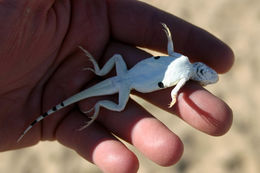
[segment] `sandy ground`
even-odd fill
[[[230,45],[234,51],[236,56],[236,61],[232,70],[227,74],[221,76],[220,82],[215,85],[208,87],[208,89],[223,99],[232,107],[234,114],[234,121],[232,129],[225,135],[221,137],[211,137],[195,130],[176,118],[165,113],[157,110],[144,103],[144,105],[150,107],[151,112],[156,116],[160,115],[159,119],[169,126],[170,129],[177,133],[184,142],[185,150],[183,157],[178,164],[167,168],[158,166],[145,158],[137,151],[133,147],[129,147],[138,155],[140,162],[139,173],[153,173],[157,172],[170,173],[245,173],[256,173],[260,172],[260,128],[260,109],[258,105],[260,102],[260,92],[258,91],[260,87],[259,73],[260,65],[260,46],[259,42],[260,38],[260,0],[220,0],[216,1],[196,0],[165,0],[161,1],[155,0],[143,0],[172,13],[184,19],[209,31]],[[21,150],[2,153],[0,155],[0,173],[5,173],[9,172],[16,173],[78,173],[89,172],[93,173],[101,171],[97,167],[81,159],[77,154],[55,142],[43,142],[38,145],[33,147]]]

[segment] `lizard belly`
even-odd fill
[[[152,75],[149,73],[142,73],[142,75],[136,76],[135,76],[130,80],[132,81],[131,88],[135,89],[137,91],[144,93],[155,91],[161,89],[158,85],[158,83],[162,81],[163,77],[163,75],[159,73],[156,75]]]

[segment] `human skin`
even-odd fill
[[[18,143],[16,141],[27,126],[40,114],[70,96],[100,80],[90,71],[81,70],[86,67],[91,67],[91,63],[85,55],[76,46],[81,45],[86,49],[102,64],[115,53],[121,53],[130,68],[139,61],[152,55],[135,47],[139,46],[167,53],[167,41],[160,22],[166,23],[172,31],[175,50],[189,57],[191,61],[201,61],[213,68],[219,73],[226,73],[231,67],[234,60],[233,52],[229,47],[209,33],[172,15],[138,1],[132,0],[40,0],[0,0],[0,20],[1,24],[0,35],[0,106],[0,151],[4,151],[33,146],[41,140],[56,140],[74,150],[87,160],[94,163],[104,172],[136,172],[138,168],[138,160],[134,153],[112,135],[113,134],[132,144],[148,158],[158,164],[164,166],[172,165],[180,159],[183,151],[183,145],[180,139],[164,125],[138,105],[130,100],[123,112],[114,112],[102,109],[97,120],[90,126],[82,131],[77,131],[88,119],[80,110],[88,110],[99,98],[87,99],[75,105],[64,109],[47,118],[37,125]],[[226,103],[204,89],[197,83],[189,82],[181,89],[175,106],[169,110],[169,105],[171,88],[148,94],[135,93],[161,108],[177,115],[192,126],[199,130],[211,135],[217,136],[226,133],[232,124],[232,112]],[[117,96],[104,96],[107,98],[116,100]]]

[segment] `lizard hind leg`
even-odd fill
[[[98,101],[93,108],[86,112],[88,113],[94,109],[94,114],[90,117],[90,121],[89,121],[78,130],[80,131],[87,127],[97,119],[99,113],[100,107],[103,107],[109,110],[114,111],[120,112],[120,111],[124,110],[125,107],[129,98],[130,90],[128,87],[121,87],[119,91],[119,99],[118,104],[113,102],[114,101],[104,100]]]

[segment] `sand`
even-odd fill
[[[260,116],[260,94],[259,90],[260,86],[259,74],[260,64],[260,46],[259,42],[260,38],[260,0],[220,0],[216,1],[196,0],[165,0],[161,1],[155,0],[145,0],[147,2],[174,14],[186,20],[207,30],[212,33],[232,47],[236,56],[235,64],[230,72],[220,77],[220,82],[215,85],[208,87],[208,89],[226,101],[233,110],[234,116],[234,122],[232,128],[226,135],[219,137],[212,137],[197,131],[176,118],[164,112],[160,112],[154,108],[150,108],[153,114],[161,120],[180,136],[184,143],[185,149],[184,155],[177,165],[169,167],[164,167],[158,166],[142,156],[141,154],[132,147],[129,147],[137,154],[140,161],[139,173],[156,173],[156,172],[169,173],[256,173],[260,172]],[[81,158],[73,151],[66,148],[55,142],[43,142],[36,146],[20,150],[0,153],[0,173],[69,173],[102,172],[94,165],[89,163]],[[141,103],[147,106],[151,106],[145,103]]]

